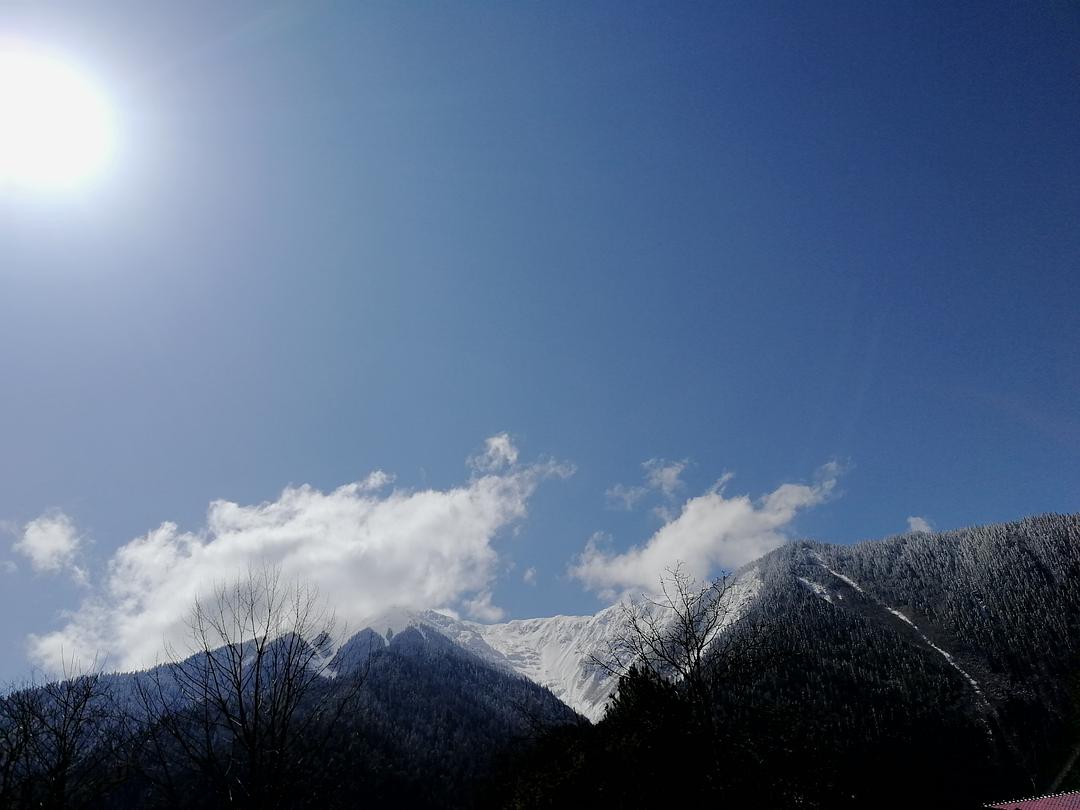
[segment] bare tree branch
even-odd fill
[[[171,663],[156,669],[138,686],[140,711],[145,728],[144,754],[148,779],[169,796],[178,782],[178,766],[201,773],[206,788],[228,806],[291,807],[298,801],[290,789],[308,777],[345,710],[354,704],[365,674],[364,670],[339,677],[330,670],[337,622],[312,585],[283,581],[279,568],[264,568],[228,585],[219,585],[208,598],[196,599],[189,616],[187,648],[165,647]]]
[[[622,603],[619,630],[608,639],[606,645],[589,659],[592,666],[617,678],[623,678],[633,669],[677,686],[697,709],[705,712],[711,693],[729,666],[749,660],[762,635],[749,625],[742,610],[741,595],[732,576],[726,574],[705,583],[699,583],[685,571],[681,564],[666,570],[660,581],[658,594],[641,596]]]

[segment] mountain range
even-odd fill
[[[623,602],[588,616],[558,616],[482,625],[434,610],[389,609],[372,616],[343,644],[298,712],[317,712],[350,681],[363,684],[344,721],[322,744],[319,790],[304,782],[301,794],[277,797],[301,807],[303,797],[330,807],[362,790],[377,804],[416,806],[559,806],[591,795],[617,806],[644,806],[670,799],[672,768],[701,772],[679,788],[695,799],[723,794],[778,807],[864,807],[888,784],[894,799],[934,806],[975,807],[996,798],[1080,788],[1080,515],[1042,515],[1015,522],[939,533],[917,532],[847,546],[800,540],[788,543],[731,575],[723,595],[730,609],[716,640],[754,628],[759,643],[753,659],[723,661],[719,643],[709,659],[720,687],[711,693],[710,734],[691,733],[678,679],[653,681],[639,673],[623,682],[595,663],[625,631]],[[211,787],[158,795],[150,765],[114,762],[130,743],[115,741],[90,770],[133,772],[101,807],[199,805]],[[155,673],[102,676],[114,704],[132,707]],[[39,803],[40,772],[29,767],[30,799]],[[0,717],[0,766],[6,767],[4,736],[15,729]]]
[[[592,615],[520,619],[502,623],[487,624],[463,620],[442,612],[393,609],[374,615],[363,622],[366,627],[386,637],[410,627],[435,631],[462,649],[501,670],[518,674],[547,689],[570,708],[595,723],[602,718],[607,700],[616,686],[613,674],[596,664],[603,657],[610,641],[623,629],[623,604],[616,603]],[[733,579],[729,599],[742,610],[748,609],[761,585],[756,569],[751,566]]]
[[[1080,515],[1044,515],[1013,522],[938,533],[916,532],[848,546],[800,540],[786,544],[734,574],[730,597],[738,609],[731,616],[766,628],[778,665],[730,688],[730,696],[743,704],[800,715],[791,724],[819,727],[832,738],[838,761],[860,747],[904,739],[918,747],[920,734],[938,734],[943,726],[969,749],[938,776],[947,781],[966,767],[976,768],[987,789],[1020,794],[1080,787]],[[411,626],[429,628],[496,668],[517,673],[544,687],[580,715],[599,722],[617,682],[592,661],[621,628],[622,608],[615,604],[591,616],[560,616],[484,625],[433,612],[390,611],[368,622],[382,634]]]

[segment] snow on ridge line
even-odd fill
[[[390,608],[362,622],[383,637],[410,627],[424,626],[436,631],[458,646],[499,668],[522,676],[552,691],[554,695],[576,711],[595,722],[602,714],[613,685],[608,676],[588,666],[590,655],[600,650],[603,643],[614,630],[620,615],[616,604],[589,616],[561,616],[533,619],[520,619],[494,624],[486,624],[460,619],[441,612]]]
[[[505,655],[519,673],[546,687],[573,709],[594,722],[602,717],[607,700],[615,686],[615,679],[608,673],[600,671],[591,662],[591,656],[602,653],[607,641],[622,628],[622,603],[616,603],[591,616],[559,616],[542,619],[519,619],[492,625],[474,625],[489,645]],[[754,567],[732,580],[730,593],[732,609],[725,626],[738,620],[745,612],[762,586],[759,570]]]
[[[460,619],[442,612],[390,608],[361,623],[386,638],[388,629],[396,633],[408,627],[421,625],[432,628],[459,646],[495,666],[519,674],[544,687],[577,712],[594,722],[602,718],[607,701],[615,686],[615,679],[592,664],[591,656],[602,654],[607,642],[622,628],[622,603],[615,603],[591,615],[517,619],[495,624],[486,624]],[[762,578],[755,567],[739,575],[731,584],[732,609],[728,624],[742,616],[760,589]]]

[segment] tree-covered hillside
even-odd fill
[[[596,728],[555,732],[510,779],[509,797],[520,806],[557,806],[575,796],[609,797],[615,806],[641,806],[640,798],[726,799],[749,806],[831,808],[881,806],[980,807],[985,800],[1079,786],[1073,756],[1080,741],[1080,657],[1080,517],[1049,515],[1007,524],[939,534],[917,533],[847,547],[805,542],[789,544],[751,565],[763,581],[757,601],[730,633],[749,633],[757,643],[731,660],[716,663],[708,714],[695,713],[688,688],[656,671],[632,670],[623,677],[606,717]]]

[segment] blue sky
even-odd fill
[[[762,532],[848,542],[903,532],[914,515],[941,529],[1076,509],[1080,492],[1080,50],[1080,11],[1071,3],[400,4],[315,3],[160,5],[90,2],[7,6],[0,15],[2,33],[49,45],[87,67],[111,99],[119,144],[105,175],[75,192],[0,194],[0,562],[0,646],[5,680],[27,672],[27,636],[64,629],[93,636],[93,616],[117,610],[117,551],[169,520],[204,543],[210,503],[277,504],[287,485],[328,494],[379,469],[396,478],[363,504],[460,491],[476,505],[478,481],[498,478],[499,517],[485,523],[454,609],[489,616],[479,598],[511,617],[594,610],[604,602],[599,581],[572,575],[591,537],[609,560],[654,538],[687,511],[780,492],[803,499]],[[53,531],[63,519],[75,546],[52,566],[28,552],[27,527]],[[649,473],[686,460],[676,480],[649,488]],[[617,485],[645,488],[626,510],[607,493]],[[506,433],[513,442],[487,458],[485,440]],[[737,521],[718,542],[739,542]]]

